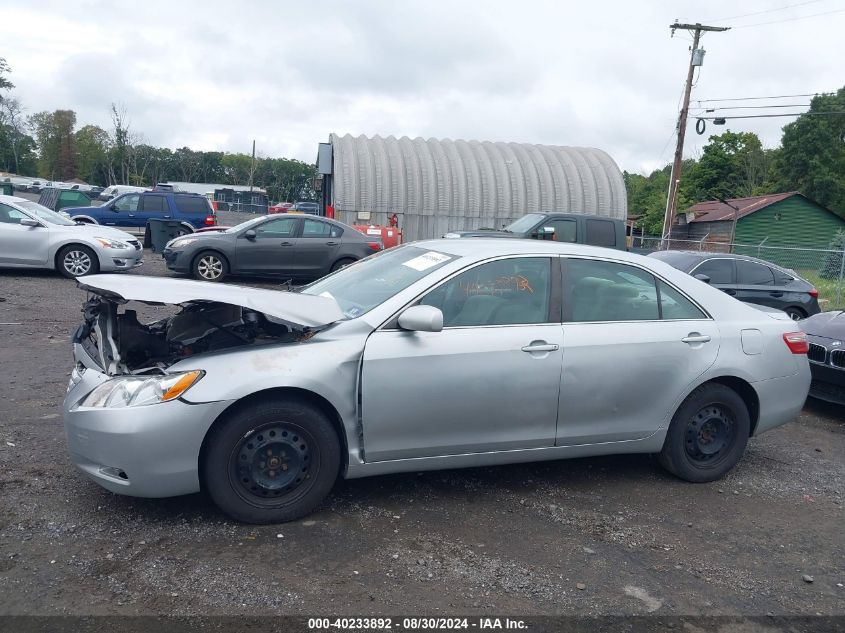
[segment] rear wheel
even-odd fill
[[[795,307],[789,307],[784,309],[784,311],[792,320],[797,321],[806,318],[807,314],[799,308]]]
[[[349,265],[353,264],[356,260],[353,258],[343,258],[334,263],[331,268],[331,272],[334,272]]]
[[[75,278],[87,275],[96,274],[99,270],[99,260],[93,250],[86,246],[80,245],[69,245],[62,248],[59,252],[56,259],[57,267],[60,273],[64,276],[70,278]]]
[[[312,512],[330,491],[338,475],[341,456],[339,439],[330,421],[323,412],[307,403],[294,400],[270,400],[252,404],[238,410],[212,431],[202,469],[203,482],[211,498],[222,511],[236,520],[252,523],[278,523],[298,519]]]
[[[662,466],[680,478],[693,482],[708,482],[721,478],[736,465],[743,455],[750,432],[750,418],[746,404],[736,392],[722,384],[710,383],[698,388],[685,400],[672,419],[659,459]]]
[[[205,251],[196,256],[192,268],[193,275],[197,280],[216,282],[220,281],[227,275],[229,270],[227,261],[223,256],[218,253],[211,251]]]

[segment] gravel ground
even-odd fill
[[[608,457],[502,467],[387,476],[339,483],[321,510],[304,520],[279,526],[246,526],[225,519],[202,494],[163,500],[132,499],[108,493],[76,472],[66,457],[60,407],[71,365],[68,335],[79,322],[83,292],[52,272],[0,272],[0,544],[0,614],[128,615],[377,613],[476,614],[500,613],[598,615],[638,614],[679,615],[845,614],[842,492],[845,479],[845,428],[841,409],[809,405],[797,421],[752,440],[744,460],[728,478],[714,484],[690,485],[665,474],[648,456]],[[148,253],[141,274],[167,275],[159,257]]]

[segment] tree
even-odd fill
[[[694,169],[685,180],[685,184],[688,196],[695,202],[720,198],[743,197],[751,196],[764,182],[768,173],[767,158],[757,134],[745,132],[738,133],[727,131],[722,134],[711,137]]]
[[[41,177],[56,180],[66,180],[76,177],[78,157],[74,129],[76,122],[75,112],[71,110],[57,110],[53,112],[40,112],[29,117],[30,126],[34,130],[39,153],[38,170]]]
[[[845,88],[841,88],[834,94],[818,95],[812,99],[809,111],[784,127],[781,150],[775,161],[773,179],[780,190],[796,190],[845,217],[845,114],[831,115],[812,114],[824,112],[845,112]]]
[[[4,75],[10,74],[12,71],[5,58],[0,57],[0,91],[11,90],[15,85]]]
[[[108,184],[109,169],[108,164],[108,155],[110,148],[110,138],[108,132],[95,125],[86,125],[76,132],[76,143],[79,155],[78,174],[82,179],[91,184],[103,185]]]

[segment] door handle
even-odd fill
[[[542,342],[538,342],[527,345],[521,348],[521,351],[530,353],[535,352],[547,352],[556,351],[559,349],[559,345],[555,344],[547,344]]]
[[[291,246],[294,245],[290,242],[285,241],[280,244],[280,246],[287,247],[287,246]]]
[[[731,296],[735,296],[736,294],[736,290],[730,289],[722,289],[724,290],[722,291]]]
[[[334,246],[338,244],[339,243],[334,241],[331,241],[324,243],[329,246]]]
[[[770,293],[770,296],[775,297],[782,297],[784,293],[780,291],[775,291]]]
[[[702,343],[706,343],[712,340],[709,335],[704,335],[696,333],[691,333],[685,337],[680,340],[683,342],[689,344]]]

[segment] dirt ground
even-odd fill
[[[648,456],[607,457],[504,467],[386,476],[340,483],[319,512],[293,524],[259,527],[237,524],[223,517],[202,494],[159,501],[115,496],[83,477],[67,460],[60,408],[72,363],[68,336],[79,322],[84,292],[52,272],[0,272],[0,530],[0,614],[218,614],[241,615],[274,614],[572,614],[845,615],[843,500],[845,473],[845,426],[842,409],[810,404],[797,421],[752,440],[742,464],[727,478],[714,484],[690,485],[665,474]],[[160,258],[148,252],[141,274],[167,275]]]

